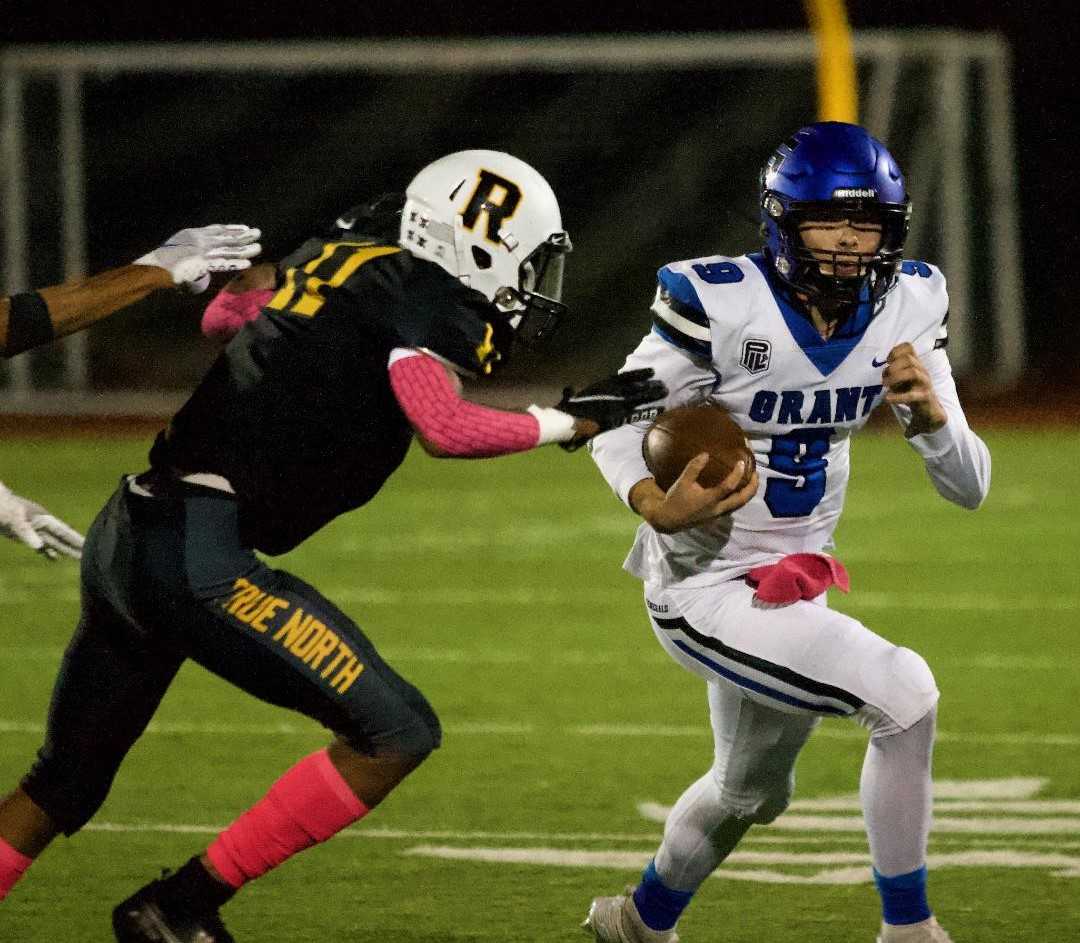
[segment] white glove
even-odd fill
[[[225,225],[216,224],[198,228],[184,229],[172,236],[158,248],[136,260],[134,264],[158,266],[169,271],[175,283],[192,293],[199,294],[208,287],[211,273],[240,271],[250,267],[250,260],[261,252],[259,229],[239,224]]]
[[[49,513],[40,504],[15,495],[0,481],[0,534],[21,542],[51,560],[55,560],[61,554],[80,560],[84,538],[75,530]]]

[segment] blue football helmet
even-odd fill
[[[775,150],[761,171],[760,209],[766,258],[781,281],[808,302],[830,312],[842,311],[865,301],[876,302],[894,286],[908,230],[911,206],[901,171],[886,147],[859,125],[836,122],[819,122],[799,129]],[[798,227],[809,221],[833,221],[849,220],[854,225],[880,225],[882,236],[878,250],[872,254],[811,252],[803,243]],[[859,266],[857,275],[844,277],[822,274],[822,263],[828,265],[835,274],[838,265]]]

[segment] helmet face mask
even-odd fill
[[[548,338],[566,310],[561,300],[563,256],[571,250],[570,239],[562,227],[558,203],[547,181],[527,163],[502,152],[474,150],[447,155],[424,168],[408,186],[398,241],[414,255],[436,263],[490,300],[505,316],[521,342],[534,345]]]
[[[799,130],[770,157],[762,172],[760,206],[766,254],[777,276],[798,296],[825,313],[841,313],[865,302],[877,303],[894,286],[909,225],[910,204],[899,168],[885,147],[859,126],[825,121]],[[808,226],[823,227],[848,225],[858,233],[881,232],[877,248],[871,252],[809,248],[800,233]]]
[[[503,286],[497,291],[493,301],[500,309],[510,314],[510,322],[520,343],[528,347],[540,346],[548,340],[558,327],[566,310],[560,300],[565,257],[570,250],[569,238],[563,231],[553,235],[533,251],[519,266],[518,288]]]

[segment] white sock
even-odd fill
[[[655,857],[655,869],[666,887],[679,891],[695,891],[732,851],[752,824],[721,804],[721,791],[711,770],[693,784],[684,792],[670,812],[666,822],[663,841]]]
[[[936,706],[910,728],[892,735],[871,737],[862,769],[860,793],[873,866],[883,877],[907,874],[924,866],[932,813],[931,763],[936,721]]]

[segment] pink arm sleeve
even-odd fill
[[[444,367],[432,357],[417,355],[394,360],[388,368],[392,390],[399,404],[417,433],[450,457],[488,457],[529,450],[539,445],[540,423],[531,414],[501,411],[474,404],[459,397]]]
[[[249,321],[253,320],[274,295],[274,291],[257,289],[235,294],[222,289],[205,309],[201,322],[201,330],[205,336],[225,341],[229,340]]]

